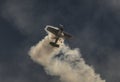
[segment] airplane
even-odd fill
[[[55,35],[55,42],[50,42],[49,44],[54,47],[59,47],[59,43],[58,45],[57,43],[59,39],[60,38],[66,39],[64,38],[68,39],[71,39],[72,37],[69,33],[65,32],[64,33],[63,26],[63,25],[58,26],[60,27],[55,27],[48,25],[47,25],[45,30],[46,30],[51,33]]]

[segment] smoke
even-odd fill
[[[58,44],[61,46],[58,48],[54,47],[50,45],[49,46],[49,42],[54,41],[53,36],[54,38],[54,35],[50,33],[48,33],[48,36],[47,36],[41,41],[34,46],[32,46],[29,52],[30,57],[36,62],[42,65],[46,71],[46,73],[47,73],[54,76],[59,76],[61,81],[66,82],[104,82],[106,81],[101,79],[99,74],[96,74],[93,68],[85,63],[84,59],[82,58],[78,48],[72,49],[68,46],[67,47],[64,43],[64,41],[61,37],[58,42]],[[61,56],[58,56],[59,55]]]

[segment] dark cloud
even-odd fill
[[[120,31],[120,27],[119,29],[120,24],[119,19],[120,21],[119,6],[119,0],[100,0],[102,1],[94,0],[55,0],[51,1],[47,0],[6,0],[2,1],[2,0],[0,2],[0,29],[1,27],[0,34],[0,81],[3,82],[31,82],[35,81],[36,82],[55,82],[59,81],[57,77],[53,77],[46,75],[42,67],[37,64],[33,63],[32,61],[27,54],[30,47],[31,46],[39,41],[45,34],[44,29],[45,25],[49,24],[57,26],[58,24],[62,24],[65,26],[65,30],[73,34],[74,38],[75,39],[67,42],[73,47],[79,47],[81,50],[82,55],[88,64],[92,65],[95,69],[97,73],[100,73],[103,78],[108,82],[119,82],[120,80],[120,75],[119,70],[120,66],[118,62],[119,62],[120,56],[119,57],[120,51],[119,52],[120,46],[120,37],[119,39]]]

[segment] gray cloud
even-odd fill
[[[76,46],[80,47],[82,53],[87,63],[95,67],[96,72],[100,73],[102,77],[108,81],[109,82],[119,82],[119,74],[118,70],[120,66],[118,62],[119,62],[119,50],[120,46],[119,41],[120,41],[119,36],[119,28],[120,24],[119,22],[120,18],[119,11],[119,0],[104,0],[100,1],[88,0],[69,0],[63,1],[59,0],[53,2],[45,0],[9,0],[11,1],[7,0],[2,4],[1,8],[2,10],[1,12],[2,18],[10,23],[8,27],[12,29],[17,29],[21,34],[20,36],[16,35],[17,33],[14,34],[17,36],[8,36],[7,32],[5,32],[3,36],[2,34],[1,36],[12,39],[11,42],[6,41],[10,39],[6,39],[0,40],[8,44],[2,44],[1,48],[1,59],[8,59],[8,61],[4,61],[4,63],[2,62],[3,60],[0,62],[4,65],[5,62],[8,62],[3,66],[1,66],[1,71],[3,75],[1,73],[1,77],[5,74],[7,74],[7,70],[3,69],[8,67],[7,63],[13,65],[14,66],[13,62],[20,63],[23,59],[23,63],[21,63],[21,68],[26,70],[22,71],[23,75],[29,68],[29,63],[30,65],[31,66],[35,66],[37,69],[37,65],[31,64],[29,58],[26,60],[28,48],[34,43],[38,41],[42,35],[41,34],[41,33],[45,33],[43,30],[45,25],[49,24],[53,25],[57,25],[59,23],[63,23],[61,24],[65,25],[65,29],[72,33],[75,38],[73,38],[77,41],[70,41],[71,45],[76,47]],[[38,72],[45,76],[43,78],[43,82],[44,81],[48,82],[49,76],[44,75],[45,73]],[[24,37],[22,36],[28,36],[25,38],[19,38],[20,42],[14,40],[13,38],[20,37]],[[22,78],[22,76],[20,76],[16,78],[17,79],[25,79],[27,82],[26,78],[28,78],[29,77]],[[7,46],[9,43],[12,48],[8,50],[8,46]],[[33,79],[34,77],[33,78],[28,75],[30,75],[27,71],[26,75]],[[0,82],[8,82],[7,78],[6,81],[5,79]],[[37,77],[38,81],[38,82],[42,79],[38,77]],[[9,29],[4,29],[4,30],[9,32]],[[56,82],[57,78],[55,79],[51,79]],[[11,81],[15,79],[15,78],[12,78],[11,77]],[[12,57],[8,56],[10,55],[14,57]],[[9,75],[7,77],[9,80]],[[2,46],[4,46],[4,50],[3,48]],[[31,72],[32,74],[35,72]],[[30,68],[29,73],[31,70]],[[39,73],[38,76],[40,76]]]

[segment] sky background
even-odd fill
[[[47,75],[44,70],[42,66],[38,64],[33,62],[28,55],[28,50],[29,52],[30,47],[34,45],[43,38],[47,34],[44,30],[45,26],[48,25],[58,26],[60,24],[64,25],[64,29],[68,32],[72,34],[74,36],[72,40],[70,40],[65,42],[71,46],[71,48],[76,48],[76,47],[80,48],[81,53],[87,64],[93,67],[94,67],[95,71],[100,74],[102,78],[106,80],[106,82],[120,82],[120,42],[120,0],[0,0],[0,82],[60,82],[59,77],[55,77]]]

